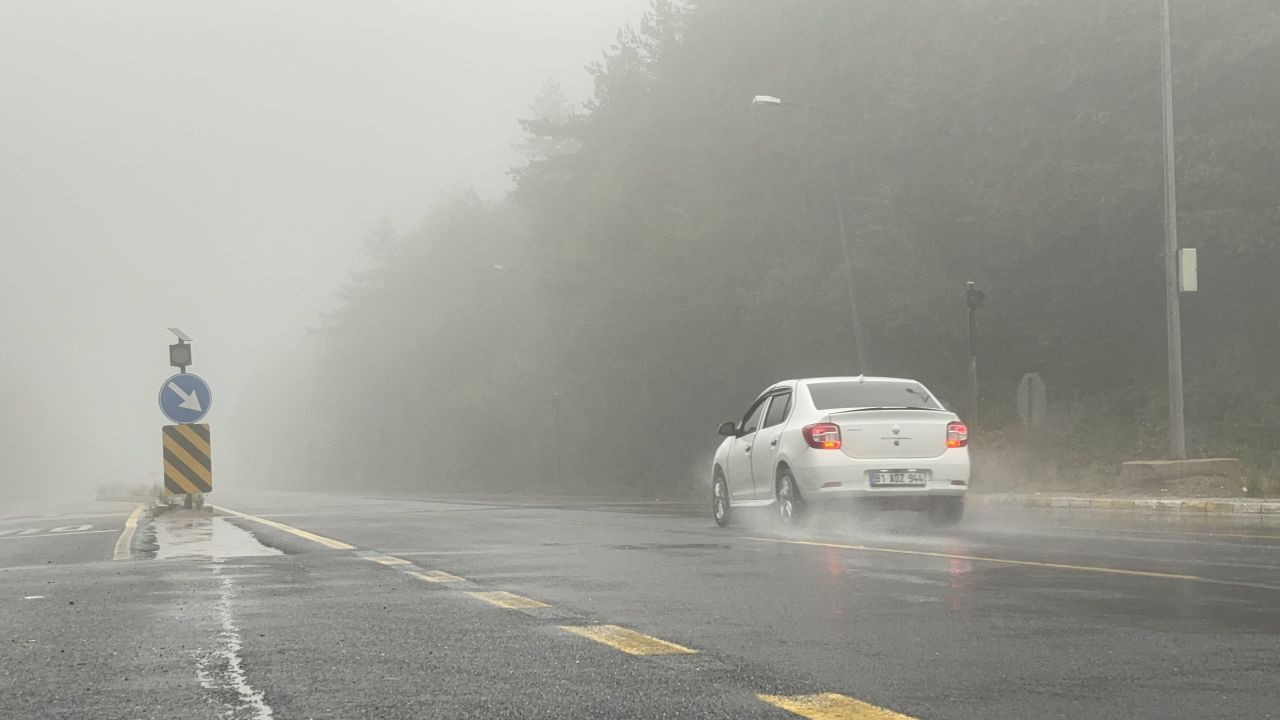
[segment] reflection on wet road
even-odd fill
[[[157,547],[153,558],[162,560],[179,558],[200,559],[223,559],[227,558],[280,555],[282,551],[262,544],[249,532],[210,512],[174,509],[159,515],[154,521],[155,543]]]

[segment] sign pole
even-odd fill
[[[161,411],[174,424],[163,427],[163,461],[166,492],[170,495],[185,495],[185,508],[203,509],[204,494],[212,490],[210,425],[200,423],[212,405],[212,393],[207,383],[199,376],[186,372],[192,362],[191,338],[178,328],[167,328],[177,339],[177,343],[169,346],[170,365],[179,369],[179,373],[168,378],[162,383],[158,398]]]

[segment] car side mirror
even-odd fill
[[[730,421],[724,423],[720,426],[718,431],[721,436],[730,437],[738,437],[737,427],[735,423]]]

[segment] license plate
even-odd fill
[[[930,471],[921,471],[909,470],[895,471],[876,471],[870,473],[870,485],[875,486],[925,486],[930,478]]]

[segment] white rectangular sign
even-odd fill
[[[1198,273],[1197,252],[1196,248],[1181,248],[1179,252],[1179,289],[1183,292],[1198,292]]]

